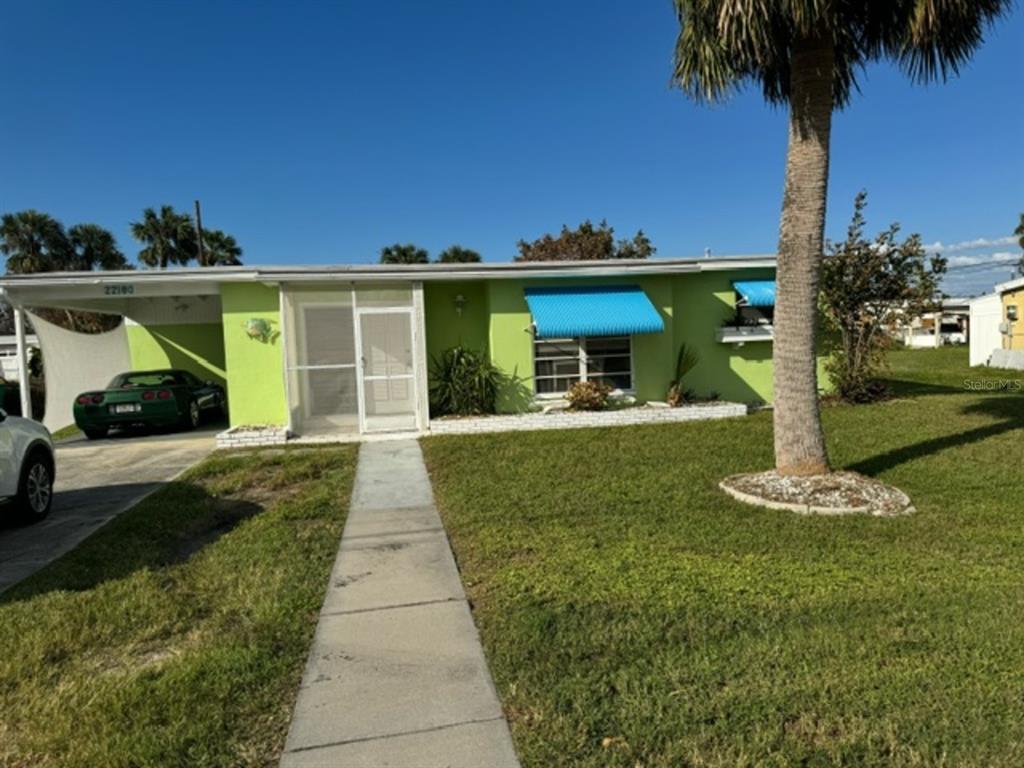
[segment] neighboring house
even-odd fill
[[[989,364],[998,367],[1024,369],[1024,277],[994,286],[994,292],[972,300],[970,304],[971,347],[970,360],[971,365]]]
[[[16,337],[12,335],[0,335],[0,378],[17,381],[19,377],[16,350]],[[37,335],[29,334],[26,338],[26,345],[29,350],[39,347]]]
[[[639,401],[664,400],[680,345],[686,343],[701,356],[685,383],[698,394],[742,402],[772,401],[772,330],[774,258],[705,259],[312,267],[233,267],[151,271],[5,276],[0,285],[13,305],[63,307],[125,315],[126,323],[108,333],[85,337],[32,318],[48,365],[47,424],[58,428],[69,422],[72,397],[81,390],[102,386],[119,370],[176,366],[227,386],[231,425],[282,425],[298,435],[428,429],[429,366],[446,348],[461,345],[483,351],[507,377],[498,401],[501,412],[525,411],[541,400],[560,397],[575,381],[597,378]]]
[[[947,298],[942,301],[941,311],[928,313],[912,318],[898,327],[896,336],[909,348],[934,348],[945,345],[958,345],[968,343],[970,335],[970,300],[963,298]]]

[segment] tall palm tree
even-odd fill
[[[789,0],[783,3],[760,0],[674,0],[681,27],[675,50],[674,82],[696,101],[720,102],[745,83],[759,85],[767,102],[789,106],[788,147],[778,253],[774,354],[774,444],[777,470],[783,474],[808,475],[828,472],[828,459],[819,415],[815,351],[816,311],[823,244],[832,112],[848,104],[859,72],[871,61],[891,59],[916,82],[944,79],[959,70],[982,41],[986,26],[1011,7],[1011,0],[850,0]]]
[[[71,250],[71,262],[67,268],[80,271],[103,270],[122,270],[131,268],[124,255],[119,249],[112,233],[100,226],[93,224],[79,224],[70,228],[68,233]]]
[[[141,221],[130,224],[133,237],[146,246],[138,254],[139,261],[150,267],[164,269],[173,264],[183,265],[196,256],[195,234],[192,219],[189,215],[177,213],[172,206],[162,205],[159,213],[150,208],[144,209]]]
[[[66,263],[70,253],[70,244],[63,226],[50,215],[32,209],[0,216],[0,252],[6,256],[6,271],[15,274],[45,272],[67,269]]]
[[[233,236],[228,235],[219,230],[211,230],[203,229],[203,262],[198,266],[236,266],[242,264],[241,257],[243,253],[242,249],[237,243]]]

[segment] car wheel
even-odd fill
[[[42,520],[50,512],[53,496],[53,466],[52,459],[42,451],[36,450],[28,456],[23,466],[16,503],[20,514],[23,518],[32,521]]]
[[[201,411],[197,400],[191,400],[188,405],[187,422],[186,427],[193,430],[199,426],[201,418]]]
[[[82,430],[88,440],[92,440],[101,439],[107,436],[108,432],[107,428],[88,428]]]

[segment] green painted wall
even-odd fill
[[[567,285],[569,280],[543,280],[496,280],[487,282],[488,302],[491,315],[489,341],[492,362],[513,379],[499,400],[499,409],[507,411],[521,410],[529,407],[533,397],[533,353],[529,311],[523,291],[528,286]],[[669,279],[649,276],[572,280],[572,285],[637,284],[642,288],[662,315],[667,331],[661,334],[648,334],[633,337],[634,380],[639,400],[664,399],[671,372],[673,356],[672,334],[673,300],[672,284]]]
[[[473,282],[429,283],[424,284],[424,307],[428,364],[445,350],[457,346],[462,346],[483,352],[488,350],[488,300],[485,282],[480,281]],[[461,316],[457,313],[455,298],[460,295],[464,298],[464,304]]]
[[[772,371],[771,358],[772,346],[770,342],[749,342],[741,346],[716,341],[717,330],[735,313],[735,295],[731,284],[734,280],[772,279],[774,270],[742,270],[676,275],[672,277],[675,312],[673,331],[676,352],[683,342],[698,352],[700,361],[684,381],[685,385],[695,390],[700,397],[716,393],[723,399],[743,402],[772,401]],[[672,359],[669,370],[671,375],[674,363]]]
[[[572,284],[590,285],[631,283],[640,285],[664,318],[665,332],[634,336],[634,384],[639,400],[664,400],[672,377],[679,346],[685,342],[697,352],[701,360],[684,382],[702,398],[716,393],[720,398],[742,402],[772,402],[772,345],[768,342],[749,342],[743,345],[717,342],[717,331],[734,313],[734,279],[771,279],[775,273],[770,269],[695,273],[666,276],[621,277],[573,280]],[[487,327],[487,346],[493,363],[511,377],[499,400],[500,411],[515,411],[529,408],[533,398],[533,355],[529,313],[523,290],[530,285],[567,285],[570,280],[493,280],[482,283],[490,322],[467,309],[464,319]],[[457,333],[447,323],[442,306],[453,301],[456,291],[452,286],[443,291],[439,285],[428,303],[428,349],[445,348]],[[476,303],[475,284],[463,284],[463,294]],[[431,300],[442,308],[429,310]],[[827,382],[819,364],[820,381]],[[432,334],[445,341],[434,341]]]
[[[223,338],[231,425],[287,425],[288,413],[284,379],[284,345],[280,336],[268,344],[249,338],[244,327],[250,318],[260,318],[269,321],[274,332],[281,331],[278,288],[250,283],[222,284]]]
[[[203,380],[213,380],[222,385],[226,383],[225,368],[224,337],[220,323],[157,325],[146,327],[134,325],[126,326],[131,364],[134,370],[173,368],[188,370]]]
[[[525,410],[531,405],[533,398],[533,360],[531,320],[523,292],[526,282],[517,280],[491,280],[486,283],[490,321],[488,332],[488,342],[492,363],[504,372],[508,379],[498,398],[498,410],[504,412],[513,412]]]

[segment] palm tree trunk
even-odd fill
[[[820,264],[822,260],[829,161],[829,143],[833,102],[832,75],[834,52],[831,40],[820,38],[796,40],[792,54],[789,133],[784,195],[780,228],[774,347],[774,445],[777,471],[790,475],[824,474],[829,468],[819,410],[816,359],[816,338]]]

